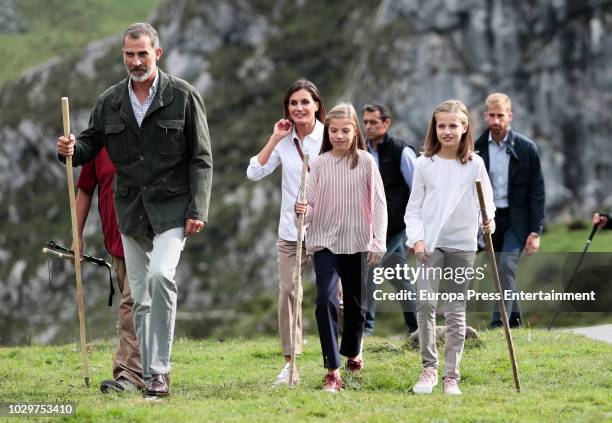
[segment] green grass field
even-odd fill
[[[610,364],[612,345],[565,333],[523,329],[513,331],[523,390],[519,395],[515,392],[503,331],[483,332],[480,340],[468,342],[461,365],[463,397],[448,397],[442,394],[440,385],[431,396],[415,396],[410,392],[420,369],[418,352],[408,348],[400,338],[366,338],[364,350],[365,368],[361,375],[352,377],[344,376],[346,389],[337,395],[320,390],[323,373],[318,338],[312,335],[307,338],[304,355],[298,359],[303,383],[296,389],[270,385],[282,365],[277,338],[238,339],[222,342],[180,339],[175,342],[173,354],[172,397],[158,401],[145,401],[136,393],[102,395],[97,388],[101,380],[108,377],[115,344],[111,342],[94,343],[89,357],[92,383],[89,389],[84,387],[81,370],[80,353],[76,346],[0,348],[0,386],[2,402],[76,402],[76,414],[71,421],[162,421],[166,422],[211,421],[288,421],[307,420],[364,421],[576,421],[592,422],[612,421],[612,368]]]
[[[542,237],[540,252],[582,252],[591,230],[591,222],[584,222],[584,229],[574,230],[568,229],[567,225],[556,224],[549,227]],[[595,235],[588,252],[612,252],[612,231],[608,230],[598,230]]]
[[[81,0],[75,1],[53,0],[15,0],[14,4],[16,13],[26,19],[26,32],[9,34],[0,34],[0,56],[3,58],[0,65],[0,86],[19,77],[24,70],[42,63],[56,56],[66,56],[78,53],[83,46],[92,41],[111,35],[119,35],[130,22],[147,21],[161,0],[134,0],[130,1],[116,0]]]
[[[528,290],[540,283],[536,275],[531,274],[534,263],[541,263],[535,268],[542,268],[541,262],[555,260],[563,260],[565,256],[561,253],[571,252],[576,253],[582,252],[585,243],[590,233],[591,227],[590,222],[584,222],[584,228],[577,230],[569,230],[566,224],[556,224],[548,227],[542,237],[540,249],[538,253],[530,258],[521,258],[517,280],[519,288]],[[607,323],[612,323],[612,313],[591,313],[565,312],[559,315],[556,321],[556,327],[579,326],[586,326]],[[405,330],[399,312],[399,308],[394,304],[390,306],[377,311],[376,320],[376,329],[377,333],[385,336],[400,333]],[[612,252],[612,231],[607,230],[597,232],[589,249],[589,253],[599,253]],[[536,313],[529,312],[525,315],[526,325],[542,328],[547,326],[555,312],[540,310]],[[479,329],[485,328],[490,322],[490,312],[469,312],[467,318],[468,324]],[[539,287],[549,289],[552,287],[547,285]],[[554,268],[559,268],[559,264],[555,264]],[[311,293],[312,301],[315,293]]]

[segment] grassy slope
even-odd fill
[[[591,223],[584,223],[587,225],[584,229],[578,230],[570,230],[564,225],[554,225],[543,235],[541,243],[541,252],[582,252],[591,230]],[[594,237],[588,252],[612,252],[612,231],[608,230],[598,230]]]
[[[114,343],[95,343],[89,358],[93,384],[89,389],[82,387],[80,355],[75,345],[55,347],[1,348],[0,395],[3,402],[76,401],[78,421],[127,421],[142,421],[155,417],[165,421],[245,420],[256,421],[333,418],[339,421],[437,420],[460,421],[603,421],[612,417],[610,395],[612,372],[609,363],[612,346],[567,334],[522,329],[513,332],[523,389],[520,395],[515,394],[503,331],[484,332],[479,343],[466,348],[462,365],[462,398],[443,397],[438,386],[434,395],[417,397],[409,392],[418,375],[419,363],[418,352],[404,348],[401,340],[394,338],[367,338],[365,345],[366,368],[361,376],[344,378],[348,388],[338,395],[321,392],[320,385],[323,374],[318,339],[310,335],[300,362],[302,384],[298,389],[274,388],[270,384],[279,370],[281,362],[276,338],[236,339],[227,342],[177,340],[173,353],[173,397],[157,403],[146,402],[137,394],[103,395],[98,392],[98,383],[109,375]]]
[[[554,253],[573,252],[582,252],[585,243],[590,233],[591,227],[587,221],[583,230],[568,230],[566,225],[557,224],[549,226],[542,238],[540,252],[533,259],[549,259]],[[560,314],[556,322],[556,327],[571,326],[584,326],[605,323],[612,323],[612,313],[569,313],[565,312]],[[376,316],[376,328],[378,334],[385,335],[400,333],[404,330],[403,321],[397,312],[378,312]],[[596,232],[588,252],[612,252],[612,231],[607,230]],[[490,314],[482,312],[468,314],[468,324],[478,328],[485,328],[490,321]],[[544,312],[528,316],[529,325],[541,327],[546,327],[553,316],[553,312]],[[526,290],[525,280],[519,279],[519,286]],[[444,319],[439,319],[441,325]],[[397,309],[392,307],[391,311]]]
[[[42,63],[56,56],[64,56],[78,53],[83,46],[93,40],[116,34],[120,34],[128,24],[137,21],[146,21],[160,2],[160,0],[134,0],[130,1],[118,0],[82,0],[76,1],[54,0],[19,0],[14,2],[17,13],[27,19],[28,27],[27,32],[14,34],[0,34],[0,85],[19,77],[24,70]]]

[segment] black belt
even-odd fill
[[[504,208],[496,208],[495,213],[496,216],[505,216],[509,214],[510,212],[510,208],[508,207]]]

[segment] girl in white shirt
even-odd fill
[[[346,365],[347,371],[360,371],[363,366],[361,355],[361,343],[365,320],[364,300],[366,295],[364,283],[368,265],[372,266],[380,261],[386,249],[387,211],[382,179],[373,157],[368,153],[359,128],[358,118],[353,105],[344,103],[334,107],[327,116],[321,154],[312,164],[306,202],[297,202],[295,208],[296,214],[306,213],[304,222],[309,224],[306,240],[307,252],[313,254],[317,286],[316,317],[323,356],[324,366],[328,371],[324,379],[324,389],[332,392],[342,390],[342,383],[339,371],[341,354],[348,358]],[[338,299],[336,295],[336,284],[340,275],[344,302],[344,323],[342,343],[338,346]]]
[[[291,328],[294,292],[294,273],[296,261],[297,239],[297,229],[294,223],[294,204],[300,189],[303,155],[308,154],[312,160],[319,154],[323,137],[323,123],[326,115],[323,99],[316,86],[310,81],[301,79],[294,82],[288,90],[284,98],[284,118],[277,121],[274,126],[273,134],[258,155],[251,158],[247,171],[247,177],[253,181],[258,181],[271,174],[278,166],[282,164],[282,195],[277,247],[278,257],[279,288],[278,303],[278,323],[285,365],[273,384],[289,384],[289,367],[291,356]],[[296,354],[300,354],[302,338],[301,309],[298,309],[298,316]],[[302,248],[302,274],[310,258]],[[296,375],[297,383],[300,375]]]
[[[405,215],[407,245],[413,249],[419,261],[423,263],[421,276],[417,280],[417,316],[422,367],[421,375],[412,392],[419,394],[431,393],[438,382],[438,356],[436,346],[436,296],[442,275],[454,275],[448,281],[448,291],[459,295],[457,300],[448,302],[445,312],[446,327],[444,384],[443,389],[445,394],[459,395],[459,366],[464,345],[466,306],[465,298],[469,281],[463,275],[469,274],[474,262],[479,221],[479,205],[475,184],[477,178],[482,181],[489,221],[483,222],[483,229],[490,232],[494,230],[494,206],[491,186],[483,160],[473,152],[474,147],[467,109],[463,103],[457,100],[446,100],[435,109],[426,136],[423,155],[417,159],[416,163],[412,189]]]

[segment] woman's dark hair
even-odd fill
[[[289,100],[292,94],[298,91],[303,89],[309,92],[314,100],[318,105],[318,109],[315,115],[316,119],[321,122],[325,122],[326,113],[323,99],[318,89],[313,82],[305,79],[299,79],[293,83],[287,91],[285,95],[283,103],[284,105],[284,115],[285,119],[290,119],[289,111],[288,110]]]

